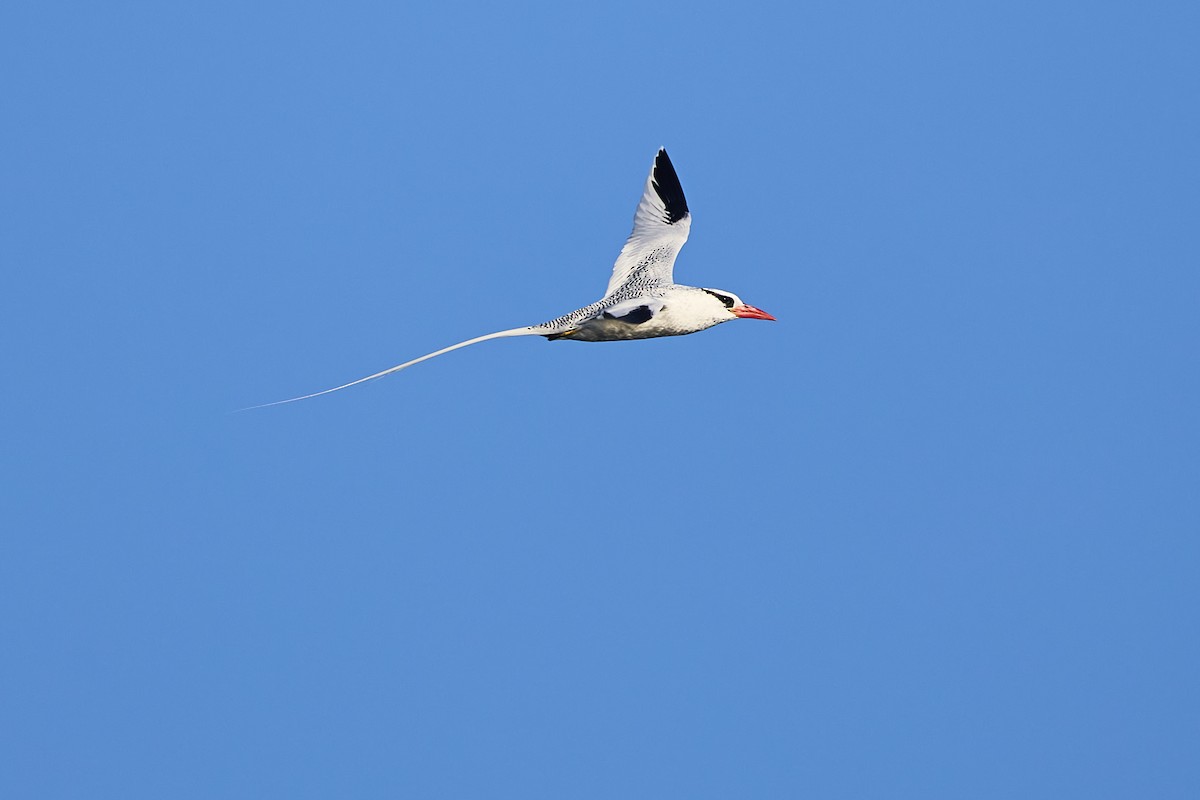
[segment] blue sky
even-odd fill
[[[129,4],[11,3],[0,15],[4,408],[0,647],[0,794],[6,797],[821,797],[1195,797],[1200,789],[1200,423],[1200,110],[1200,13],[1193,3],[639,4]],[[657,146],[669,147],[695,219],[675,273],[682,282],[728,289],[779,317],[672,339],[599,345],[521,339],[486,343],[326,398],[241,415],[229,410],[327,388],[478,334],[547,320],[600,296]]]

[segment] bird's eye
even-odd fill
[[[734,306],[735,302],[733,297],[708,289],[704,289],[704,291],[720,300],[726,308],[731,308]]]

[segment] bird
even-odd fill
[[[618,255],[604,295],[599,300],[541,324],[499,331],[472,338],[342,385],[301,396],[242,409],[251,410],[314,398],[387,376],[443,354],[492,339],[539,335],[551,341],[603,342],[686,335],[737,319],[776,320],[771,314],[746,303],[730,291],[677,284],[673,281],[674,261],[689,235],[692,218],[679,178],[665,148],[658,149],[634,217],[633,230]]]

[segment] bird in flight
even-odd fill
[[[605,295],[594,303],[544,323],[501,331],[473,338],[348,383],[311,394],[251,407],[259,408],[306,400],[389,375],[451,351],[491,339],[521,336],[542,336],[549,340],[569,340],[593,342],[626,340],[690,334],[736,319],[774,320],[773,315],[745,303],[729,291],[680,285],[673,282],[673,265],[690,232],[691,216],[677,173],[664,148],[659,148],[635,214],[633,230],[617,258]]]

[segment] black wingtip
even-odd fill
[[[672,224],[679,221],[688,216],[689,212],[687,204],[678,176],[665,148],[660,148],[655,159],[652,183],[666,210],[666,217],[665,222]]]

